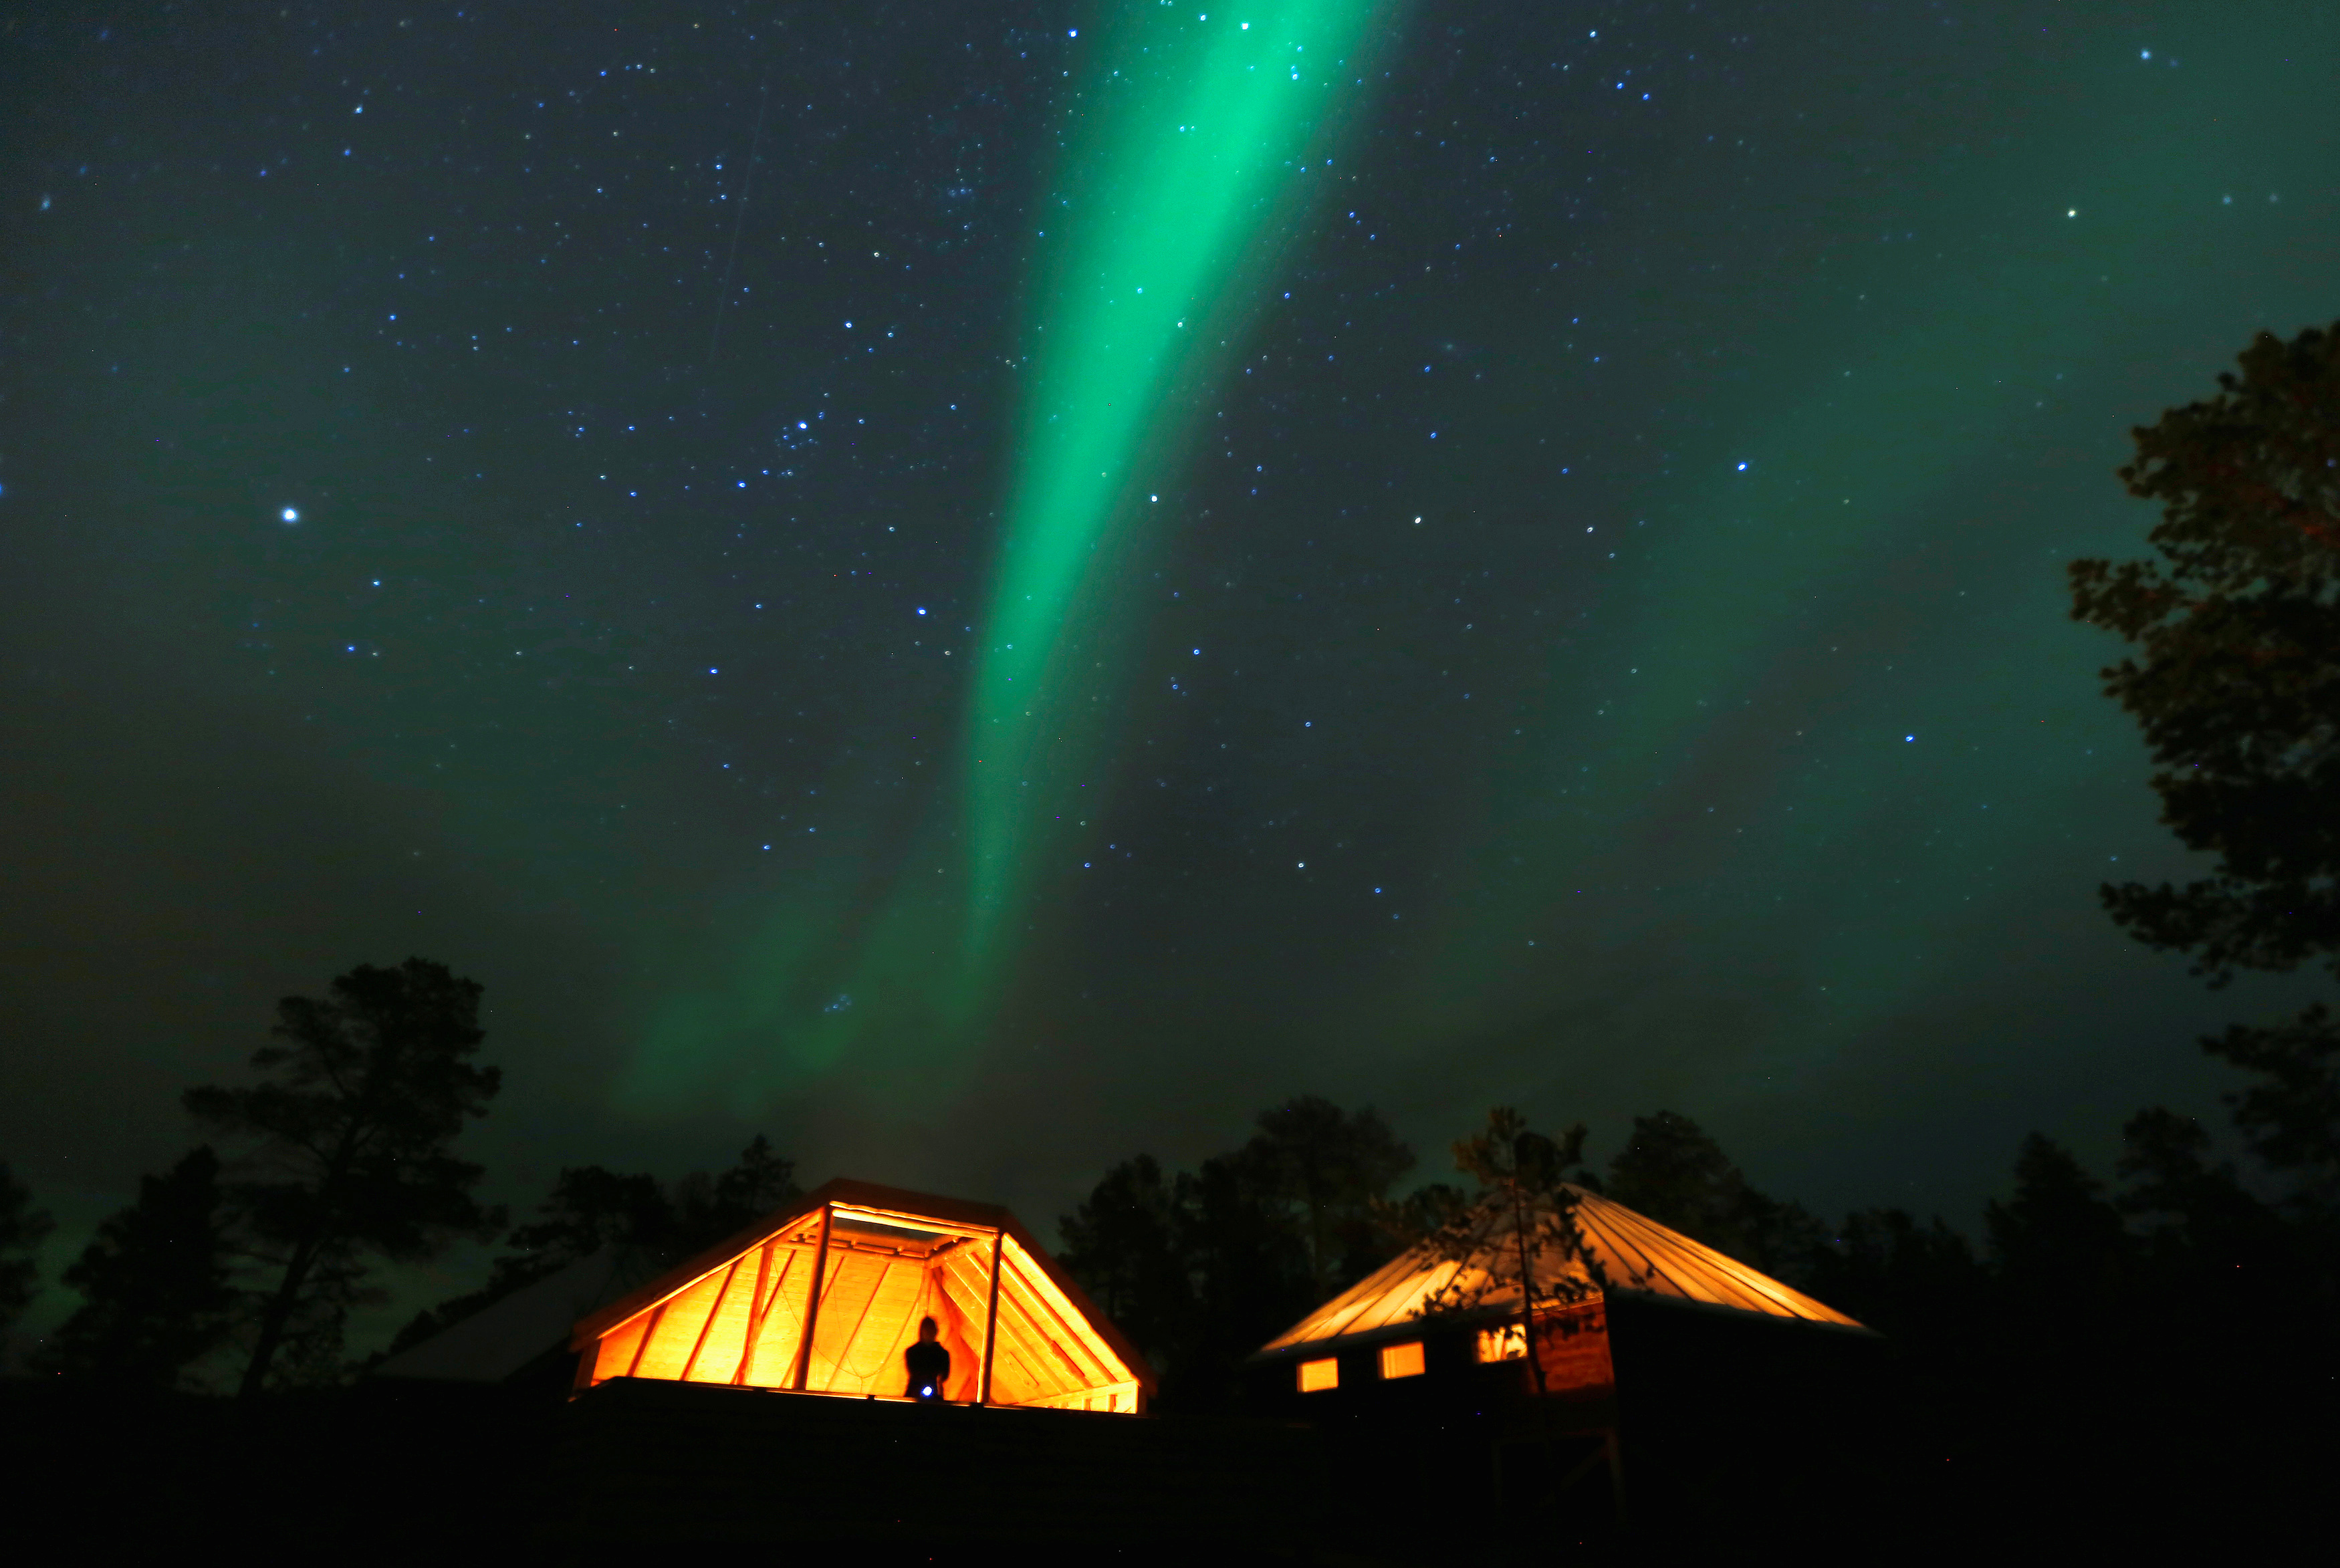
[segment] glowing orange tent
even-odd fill
[[[1478,1326],[1471,1352],[1480,1363],[1523,1358],[1527,1347],[1518,1324],[1521,1297],[1509,1251],[1513,1243],[1512,1219],[1498,1208],[1481,1211],[1464,1258],[1442,1257],[1426,1245],[1411,1250],[1322,1306],[1254,1353],[1253,1364],[1296,1363],[1292,1386],[1307,1395],[1341,1387],[1344,1352],[1379,1348],[1359,1365],[1371,1382],[1409,1377],[1436,1369],[1422,1343],[1425,1330]],[[1628,1292],[1733,1312],[1868,1333],[1858,1322],[1783,1283],[1598,1194],[1572,1186],[1574,1220],[1587,1253],[1609,1284],[1601,1291],[1584,1260],[1549,1247],[1532,1255],[1532,1267],[1541,1289],[1571,1280],[1590,1293],[1574,1306],[1538,1310],[1538,1321],[1553,1318],[1556,1331],[1541,1348],[1553,1389],[1593,1389],[1611,1383],[1603,1305],[1606,1295]],[[1448,1315],[1426,1309],[1433,1297],[1453,1287],[1453,1296],[1475,1300],[1472,1310]]]
[[[1142,1357],[1006,1209],[840,1178],[578,1322],[572,1334],[580,1390],[620,1376],[892,1399],[906,1395],[905,1353],[929,1316],[952,1359],[944,1395],[949,1402],[1138,1414],[1156,1382]]]

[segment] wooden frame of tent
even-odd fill
[[[620,1376],[889,1400],[907,1398],[903,1356],[925,1317],[933,1317],[953,1361],[943,1395],[949,1403],[1142,1414],[1156,1383],[1143,1357],[1006,1209],[840,1178],[579,1322],[571,1335],[579,1392]]]

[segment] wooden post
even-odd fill
[[[768,1306],[766,1288],[771,1259],[779,1244],[776,1238],[767,1242],[759,1251],[757,1277],[751,1290],[749,1311],[739,1362],[729,1381],[736,1386],[743,1385],[761,1332]],[[773,1281],[772,1295],[777,1297],[778,1283]]]
[[[629,1362],[626,1376],[631,1377],[639,1376],[639,1369],[653,1336],[657,1333],[661,1324],[668,1304],[662,1301],[652,1310],[648,1323]]]
[[[833,1215],[833,1205],[825,1205],[822,1211],[819,1238],[816,1252],[801,1343],[792,1384],[794,1389],[803,1391],[807,1388]]]
[[[1004,1235],[1003,1231],[995,1231],[977,1405],[984,1406],[989,1404],[997,1321],[1001,1268],[1003,1264]]]
[[[736,1278],[739,1260],[735,1258],[728,1267],[709,1306],[708,1313],[690,1352],[679,1376],[678,1381],[689,1381],[714,1326],[725,1296]]]

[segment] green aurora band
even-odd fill
[[[751,935],[729,976],[667,998],[655,1013],[623,1098],[648,1106],[717,1089],[741,1109],[840,1067],[878,1099],[897,1078],[935,1090],[970,1062],[1016,969],[1035,906],[1036,868],[1072,850],[1082,823],[1104,815],[1103,781],[1090,776],[1113,716],[1113,653],[1137,617],[1114,600],[1111,567],[1144,528],[1172,509],[1155,502],[1202,402],[1238,349],[1270,271],[1331,178],[1340,134],[1373,80],[1362,59],[1394,31],[1397,8],[1386,0],[1258,0],[1229,11],[1134,1],[1111,16],[1066,115],[1063,165],[1036,219],[1023,399],[1016,420],[1004,523],[965,715],[959,793],[923,825],[869,823],[827,837],[821,868]]]
[[[987,969],[1026,900],[1029,864],[1058,837],[1049,830],[1074,808],[1093,745],[1106,596],[1097,581],[1115,543],[1156,505],[1145,481],[1169,469],[1192,396],[1206,390],[1244,323],[1253,272],[1268,261],[1286,202],[1305,199],[1309,169],[1323,184],[1330,112],[1352,74],[1377,7],[1362,0],[1288,0],[1213,15],[1162,5],[1131,5],[1092,85],[1065,186],[1048,203],[1063,229],[1043,232],[1042,288],[1002,543],[967,727],[967,832],[971,853],[969,961]]]

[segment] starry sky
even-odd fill
[[[57,1259],[189,1139],[177,1091],[240,1074],[279,996],[419,952],[481,980],[505,1095],[467,1142],[499,1198],[531,1203],[561,1164],[708,1168],[764,1129],[816,1180],[840,1172],[1010,1202],[1043,1229],[1112,1162],[1143,1149],[1183,1163],[1237,1143],[1259,1108],[1298,1091],[1381,1107],[1441,1175],[1439,1150],[1499,1100],[1593,1127],[1595,1158],[1660,1106],[1700,1119],[1765,1188],[1827,1210],[1896,1201],[1968,1224],[2034,1126],[2102,1160],[2142,1103],[2213,1114],[2222,1081],[2192,1039],[2293,1000],[2283,981],[2212,993],[2109,925],[2094,892],[2106,877],[2179,875],[2130,725],[2096,690],[2107,641],[2067,619],[2066,560],[2136,551],[2152,517],[2113,479],[2133,426],[2202,394],[2251,337],[2340,317],[2340,14],[2321,4],[1477,5],[1461,0],[652,5],[28,6],[0,21],[0,725],[7,898],[0,901],[0,1150],[61,1219]]]

